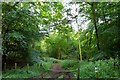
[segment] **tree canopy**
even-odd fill
[[[104,59],[112,57],[114,58],[116,57],[120,57],[120,48],[119,50],[120,44],[119,42],[120,38],[120,27],[119,29],[120,11],[120,3],[114,3],[109,2],[105,3],[97,2],[96,3],[92,2],[71,2],[67,3],[57,2],[35,2],[37,3],[29,2],[30,3],[16,2],[17,3],[11,2],[7,3],[3,2],[2,5],[2,36],[3,40],[2,44],[3,52],[3,62],[8,62],[11,60],[15,62],[19,62],[23,61],[28,62],[39,62],[39,60],[46,56],[49,57],[54,57],[60,59],[78,59],[79,51],[84,60],[85,59],[92,60]]]

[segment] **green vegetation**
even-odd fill
[[[67,2],[69,3],[63,2],[30,2],[26,3],[22,2],[2,2],[2,30],[0,34],[2,37],[2,48],[3,52],[2,56],[3,78],[25,78],[40,77],[40,75],[44,75],[46,77],[50,77],[48,74],[54,61],[58,61],[63,68],[64,69],[70,71],[74,74],[75,77],[86,78],[92,78],[96,77],[103,78],[108,78],[115,77],[119,78],[120,76],[119,71],[120,73],[120,42],[119,44],[120,38],[120,2],[108,2],[104,3],[100,2]],[[78,75],[79,72],[79,77]]]
[[[115,59],[115,60],[111,58],[108,60],[101,60],[93,62],[91,62],[83,61],[80,65],[81,69],[80,67],[80,77],[83,78],[88,78],[88,77],[92,78],[97,77],[97,75],[95,71],[95,67],[99,68],[98,69],[98,77],[106,78],[113,77],[117,77],[119,76],[120,78],[120,73],[119,75],[120,70],[118,68],[120,67],[116,66],[115,68],[114,63],[114,62],[118,62],[118,59]],[[7,72],[3,74],[3,78],[25,78],[36,77],[40,77],[40,74],[47,72],[49,69],[50,71],[50,69],[52,65],[52,58],[48,59],[50,60],[45,59],[48,61],[43,61],[41,64],[44,66],[39,66],[39,64],[35,64],[29,67],[29,70],[28,67],[21,68],[5,71]],[[77,69],[78,64],[76,64],[77,62],[70,60],[61,60],[53,59],[53,61],[59,61],[62,66],[68,70],[73,70],[73,71]],[[75,72],[74,73],[77,77],[77,72]],[[50,77],[46,74],[47,76],[45,77]],[[118,65],[118,64],[119,63],[115,64]]]

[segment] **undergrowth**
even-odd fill
[[[58,60],[65,70],[69,70],[71,71],[73,70],[74,75],[77,76],[78,72],[77,70],[79,65],[80,69],[80,77],[83,78],[92,78],[96,77],[103,78],[118,77],[120,77],[119,71],[120,73],[119,61],[120,60],[116,59],[115,60],[111,58],[112,59],[106,60],[100,60],[93,62],[81,61],[83,62],[78,63],[78,61],[70,60]],[[50,70],[53,62],[54,61],[58,59],[50,58],[49,59],[45,59],[47,60],[41,62],[41,64],[35,64],[31,66],[27,67],[26,65],[25,67],[11,70],[8,70],[4,72],[3,73],[2,77],[5,78],[28,78],[36,76],[40,77],[40,73],[41,74],[49,70],[49,68]],[[97,71],[94,69],[97,68]]]

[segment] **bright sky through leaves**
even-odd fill
[[[70,12],[74,18],[74,16],[78,16],[76,17],[76,20],[73,20],[73,18],[70,17],[69,15],[68,16],[66,12],[64,14],[65,17],[67,17],[68,19],[72,20],[72,23],[70,24],[76,32],[78,30],[78,25],[80,29],[87,29],[88,26],[87,26],[89,22],[89,21],[87,21],[87,18],[84,16],[82,17],[81,14],[79,13],[79,7],[81,6],[79,4],[76,4],[74,3],[74,4],[69,4],[69,2],[63,2],[62,4],[63,4],[63,5],[65,9],[71,9],[71,12]],[[77,20],[77,23],[76,23],[76,20]],[[84,3],[84,2],[83,2]],[[85,15],[85,14],[84,14]]]

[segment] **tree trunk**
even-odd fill
[[[80,61],[82,61],[82,56],[81,49],[80,40],[79,43],[79,51]]]
[[[88,52],[88,63],[90,59],[90,47],[92,39],[92,33],[94,32],[90,32],[91,37],[90,35],[90,37],[88,47],[89,45]]]
[[[97,48],[99,50],[100,50],[99,41],[98,31],[96,23],[97,22],[96,19],[95,6],[94,2],[93,4],[91,4],[92,11],[93,15],[93,19],[95,30],[96,36]]]

